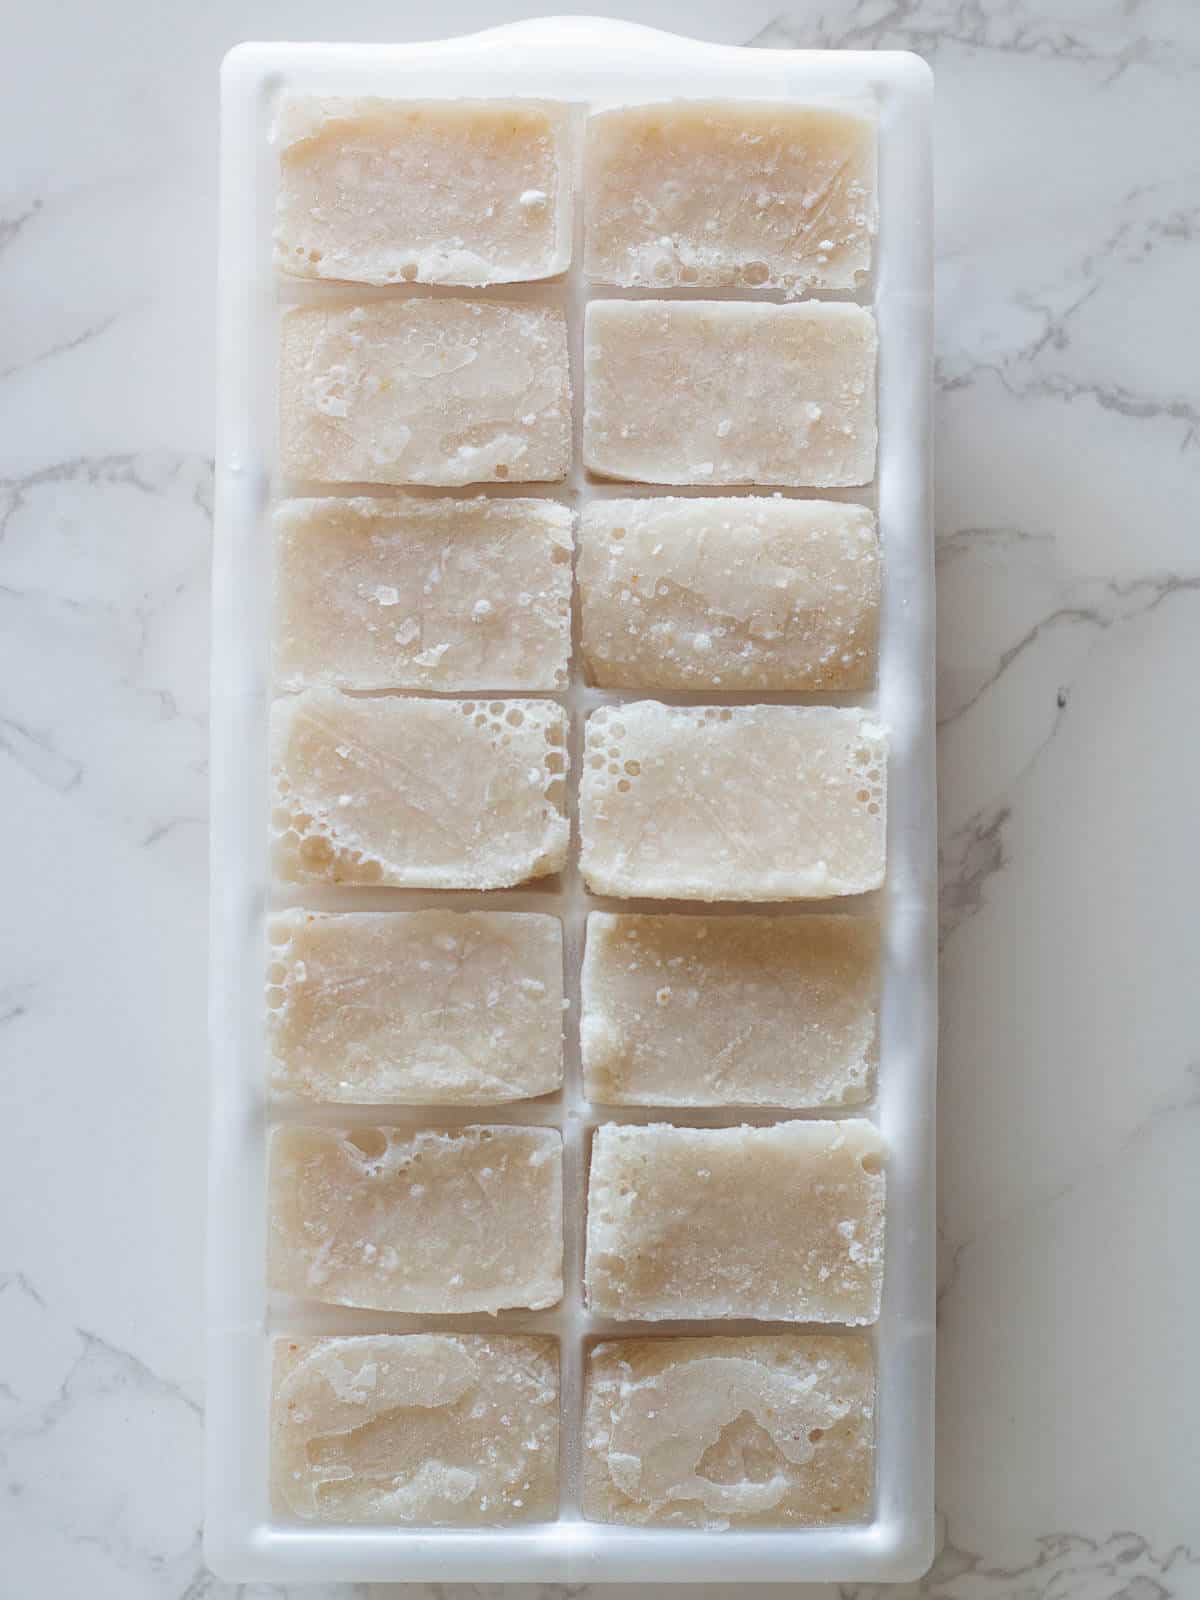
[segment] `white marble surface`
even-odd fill
[[[1151,1600],[1200,1595],[1197,1218],[1200,1213],[1200,1047],[1196,1023],[1197,715],[1200,698],[1200,354],[1195,329],[1200,260],[1200,9],[1189,0],[660,0],[625,13],[729,42],[910,47],[931,58],[938,75],[939,465],[944,956],[939,1471],[946,1548],[922,1589],[939,1600]],[[455,0],[437,6],[214,0],[191,6],[63,0],[14,10],[6,22],[7,89],[0,107],[0,802],[7,844],[0,963],[0,1593],[15,1600],[260,1600],[281,1590],[231,1588],[205,1573],[200,1554],[206,758],[206,580],[211,519],[216,67],[239,37],[402,36],[462,30],[540,9]],[[302,1590],[314,1600],[367,1594],[348,1586]]]

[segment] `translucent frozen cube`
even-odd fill
[[[557,1513],[558,1411],[558,1351],[553,1339],[464,1333],[418,1333],[281,1339],[275,1341],[271,1425],[271,1493],[275,1514],[311,1522],[401,1525],[481,1525],[551,1519]]]
[[[770,705],[731,707],[675,707],[644,701],[597,709],[588,720],[580,794],[581,868],[593,892],[620,897],[758,901],[811,899],[861,893],[881,886],[885,861],[886,740],[878,722],[859,709]]]
[[[868,1099],[877,1052],[879,931],[873,918],[838,915],[769,916],[619,915],[590,914],[582,979],[581,1043],[586,1091],[591,1100],[608,1104],[695,1107],[729,1105],[817,1108],[859,1103]]]
[[[282,103],[275,136],[280,158],[274,254],[278,270],[289,276],[380,284],[403,282],[480,286],[546,278],[566,270],[571,246],[570,161],[567,107],[537,100],[424,100],[288,96]]]
[[[590,303],[586,313],[583,442],[585,465],[598,475],[644,482],[687,485],[746,484],[821,487],[865,485],[874,477],[876,446],[876,329],[872,313],[849,303],[776,304],[729,301],[598,300]]]
[[[281,326],[280,395],[280,456],[283,475],[294,480],[447,486],[503,481],[551,481],[563,478],[570,464],[571,400],[565,321],[561,311],[529,304],[414,297],[352,305],[299,307],[284,313]]]
[[[871,1346],[863,1336],[777,1335],[622,1340],[599,1344],[590,1353],[586,1381],[583,1500],[584,1517],[597,1521],[725,1529],[729,1527],[816,1526],[869,1520],[873,1489],[875,1376]]]
[[[519,498],[422,499],[404,495],[396,499],[332,498],[286,501],[275,513],[274,669],[278,683],[288,690],[319,683],[352,690],[404,688],[428,690],[553,690],[565,687],[570,644],[572,513],[554,501]]]
[[[285,1125],[276,1129],[271,1140],[269,1191],[269,1276],[272,1289],[325,1303],[401,1312],[438,1313],[494,1312],[513,1307],[540,1309],[555,1304],[562,1296],[562,1166],[560,1133],[551,1127],[475,1126],[452,1129],[340,1128]]]
[[[874,116],[856,109],[788,103],[680,100],[604,111],[588,119],[585,157],[586,265],[591,278],[623,287],[748,287],[779,289],[792,296],[811,290],[852,290],[868,278],[876,219],[876,124]]]
[[[384,913],[318,913],[291,909],[269,921],[268,1036],[275,1089],[319,1101],[367,1104],[478,1104],[506,1102],[553,1092],[561,1085],[563,1066],[563,953],[559,919],[536,914],[431,910]]]
[[[879,555],[874,516],[864,507],[827,501],[753,497],[606,499],[589,504],[582,518],[578,567],[584,657],[591,681],[603,687],[696,690],[851,690],[870,686],[876,671],[879,595]]]
[[[560,870],[565,861],[569,827],[564,813],[565,719],[561,707],[546,701],[517,700],[477,701],[348,696],[334,690],[312,689],[275,701],[271,715],[271,748],[273,864],[279,880],[291,883],[385,884],[406,887],[483,889],[509,886]]]
[[[764,1127],[686,1128],[665,1124],[600,1126],[593,1141],[588,1197],[586,1283],[590,1307],[596,1315],[640,1320],[725,1318],[866,1324],[878,1318],[883,1264],[884,1202],[883,1144],[874,1126],[863,1119],[834,1122],[792,1121]]]

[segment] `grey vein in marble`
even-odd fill
[[[112,312],[75,334],[55,342],[37,351],[27,358],[0,369],[0,381],[4,381],[37,365],[60,355],[68,354],[103,336],[118,322],[124,312]]]
[[[140,842],[142,848],[151,848],[178,828],[207,825],[207,816],[181,816],[167,819],[152,825]]]
[[[71,483],[128,485],[147,495],[162,494],[179,474],[195,469],[196,458],[181,452],[132,451],[98,456],[80,455],[57,461],[23,474],[0,479],[0,539],[4,538],[12,518],[25,507],[32,492],[43,487]],[[213,513],[212,496],[213,461],[209,457],[203,464],[207,470],[192,489],[192,502],[211,523]]]
[[[1193,69],[1200,61],[1200,48],[1181,52],[1178,39],[1137,32],[1133,38],[1085,38],[1071,27],[1056,27],[1040,8],[1011,0],[998,6],[981,0],[855,0],[836,21],[819,12],[816,17],[779,15],[746,43],[762,48],[907,49],[935,61],[947,45],[1003,56],[1038,58],[1107,69],[1105,84],[1111,83],[1135,65],[1175,74]],[[1135,19],[1139,0],[1132,0],[1125,8],[1126,18]]]
[[[43,206],[43,201],[36,197],[26,209],[10,217],[0,217],[0,251],[2,251],[17,239],[25,228],[36,218]]]
[[[36,1344],[22,1349],[23,1366],[9,1367],[11,1397],[7,1414],[0,1410],[0,1462],[7,1477],[9,1497],[37,1503],[25,1514],[52,1518],[72,1546],[93,1546],[138,1581],[171,1571],[190,1549],[198,1557],[200,1532],[194,1524],[179,1529],[187,1543],[182,1552],[174,1548],[169,1528],[142,1531],[136,1478],[129,1482],[125,1473],[139,1470],[136,1462],[123,1463],[111,1453],[106,1477],[81,1495],[82,1484],[68,1472],[59,1478],[43,1478],[40,1464],[54,1453],[56,1436],[62,1433],[66,1468],[81,1436],[115,1452],[122,1437],[122,1419],[128,1414],[130,1426],[146,1428],[182,1426],[189,1449],[199,1452],[201,1405],[182,1385],[155,1372],[140,1357],[85,1327],[64,1325],[31,1279],[19,1271],[0,1278],[0,1316],[8,1327],[33,1319],[39,1335]],[[56,1379],[42,1368],[56,1357],[64,1362]]]
[[[1161,1098],[1105,1148],[1056,1183],[1032,1188],[1021,1204],[994,1217],[976,1231],[952,1243],[947,1236],[939,1240],[940,1254],[949,1259],[944,1274],[940,1274],[937,1302],[939,1322],[942,1308],[959,1286],[966,1256],[989,1240],[1025,1223],[1033,1215],[1043,1213],[1072,1196],[1085,1184],[1103,1180],[1112,1164],[1152,1137],[1166,1122],[1200,1111],[1200,1060],[1186,1062],[1172,1091]]]
[[[37,986],[30,982],[12,982],[0,988],[0,1026],[17,1021],[29,1013],[29,1002]],[[4,1287],[0,1281],[0,1291]]]
[[[1113,1532],[1103,1537],[1090,1537],[1074,1532],[1048,1532],[1036,1536],[1029,1561],[1003,1566],[956,1544],[946,1529],[937,1557],[928,1574],[915,1585],[839,1585],[840,1600],[904,1600],[918,1596],[936,1600],[1066,1600],[1086,1594],[1105,1595],[1105,1600],[1163,1600],[1192,1591],[1177,1588],[1180,1579],[1192,1585],[1200,1575],[1200,1558],[1184,1543],[1158,1553],[1144,1537],[1134,1532]]]
[[[0,755],[6,755],[38,782],[63,794],[84,787],[91,809],[135,808],[128,825],[136,843],[151,843],[205,815],[206,732],[202,679],[181,698],[179,674],[203,663],[206,639],[200,630],[190,654],[178,624],[195,616],[202,629],[207,617],[203,587],[212,517],[212,461],[181,452],[142,451],[68,457],[0,480],[0,602],[6,611],[0,695]],[[97,718],[80,717],[78,696],[58,692],[56,675],[27,669],[46,648],[93,661],[92,701],[109,715],[162,724],[173,758],[156,781],[132,791],[121,772],[118,750],[98,736]],[[100,539],[129,560],[137,580],[127,587],[117,566],[90,558]],[[146,501],[146,510],[130,509],[128,492]]]
[[[12,716],[0,715],[0,751],[13,759],[39,782],[62,793],[68,793],[79,785],[83,776],[83,764],[59,750],[51,736],[44,730],[32,728]]]
[[[1012,815],[1011,805],[1005,804],[990,812],[972,819],[962,828],[955,831],[939,848],[939,946],[943,947],[954,931],[966,920],[981,910],[984,903],[984,888],[988,880],[1008,864],[1003,832]]]
[[[972,354],[967,350],[939,351],[935,364],[935,381],[940,392],[948,395],[971,386],[985,376],[996,380],[1013,398],[1048,398],[1069,404],[1083,398],[1130,420],[1184,423],[1179,448],[1186,449],[1195,443],[1200,419],[1200,406],[1183,394],[1147,394],[1124,383],[1058,370],[1043,371],[1044,356],[1071,353],[1073,323],[1107,285],[1112,268],[1143,262],[1164,245],[1179,246],[1195,242],[1200,205],[1171,206],[1162,214],[1142,214],[1169,184],[1167,179],[1134,185],[1117,202],[1123,220],[1076,256],[1060,280],[1031,287],[1014,286],[1009,293],[1009,305],[1040,322],[1040,330],[1027,339],[1007,347],[1002,342],[990,358]],[[1177,192],[1181,181],[1173,175],[1169,186]]]
[[[1039,619],[1002,652],[996,665],[969,697],[938,717],[939,729],[947,727],[972,710],[1021,655],[1040,640],[1049,630],[1070,625],[1085,625],[1103,631],[1155,611],[1166,599],[1200,591],[1200,575],[1164,573],[1140,576],[1126,580],[1089,580],[1073,587],[1073,592],[1089,592],[1097,589],[1113,603],[1063,604]],[[1064,698],[1058,707],[1062,710],[1067,702]]]
[[[936,562],[939,569],[960,558],[978,553],[981,548],[994,546],[1003,550],[1030,544],[1046,545],[1054,543],[1052,534],[1030,532],[1019,528],[966,527],[947,533],[938,533],[936,541]]]

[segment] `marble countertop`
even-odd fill
[[[938,77],[938,467],[943,954],[938,1476],[945,1547],[919,1591],[942,1600],[1148,1600],[1200,1596],[1197,1218],[1200,1213],[1200,1050],[1196,1022],[1196,728],[1200,720],[1200,366],[1194,297],[1200,272],[1200,8],[1184,0],[661,0],[623,9],[644,21],[734,43],[911,48],[931,59]],[[0,805],[7,844],[0,959],[0,1592],[17,1600],[264,1600],[285,1590],[230,1587],[205,1572],[200,1551],[205,1063],[207,574],[211,526],[217,61],[241,37],[453,33],[546,8],[448,0],[430,13],[378,0],[334,11],[306,0],[220,0],[184,7],[63,0],[19,9],[7,22],[0,171]],[[346,1600],[372,1591],[354,1586],[297,1590],[312,1600]]]

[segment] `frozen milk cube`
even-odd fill
[[[871,1122],[850,1118],[840,1122],[792,1121],[765,1127],[687,1128],[661,1124],[600,1126],[594,1137],[589,1181],[585,1278],[589,1303],[595,1315],[640,1320],[727,1318],[866,1324],[879,1314],[883,1259],[885,1181],[882,1140]]]
[[[810,290],[852,290],[868,278],[876,219],[876,121],[860,110],[786,103],[678,100],[599,112],[588,119],[585,157],[586,265],[591,278],[613,285],[643,287],[758,287],[798,295]]]
[[[866,485],[874,477],[876,448],[876,330],[873,315],[857,305],[838,303],[775,304],[728,301],[599,300],[588,305],[585,326],[585,399],[583,441],[585,465],[598,475],[644,482],[687,485],[747,484],[822,487]]]
[[[274,137],[280,152],[280,183],[276,210],[275,261],[286,276],[380,284],[407,282],[479,286],[545,278],[565,271],[570,259],[570,166],[566,106],[533,100],[419,100],[290,96],[283,101]]]
[[[860,709],[771,705],[732,707],[675,707],[643,701],[597,709],[588,720],[580,794],[581,869],[592,891],[611,896],[697,900],[802,900],[861,893],[882,885],[885,861],[886,740],[880,725]]]
[[[553,501],[518,498],[424,499],[406,496],[395,499],[331,498],[286,501],[275,513],[274,671],[279,685],[288,690],[319,683],[352,690],[403,688],[430,690],[553,690],[565,687],[570,643],[572,512]]]
[[[606,1104],[693,1107],[735,1105],[806,1109],[860,1103],[867,1099],[877,1054],[879,931],[873,918],[838,915],[787,916],[619,915],[591,913],[582,974],[581,1046],[588,1099]]]
[[[868,1520],[872,1501],[875,1445],[875,1370],[870,1343],[864,1336],[778,1335],[621,1340],[598,1345],[590,1352],[586,1382],[582,1511],[588,1520],[723,1529],[729,1527],[815,1526]]]
[[[331,883],[449,889],[506,887],[561,870],[565,860],[569,827],[564,813],[565,717],[559,705],[533,700],[448,700],[349,696],[330,689],[312,689],[275,701],[271,711],[271,755],[273,864],[277,878],[286,883]]]
[[[284,477],[303,480],[447,486],[503,481],[549,481],[563,478],[570,463],[571,401],[565,322],[562,312],[543,307],[445,298],[402,298],[351,306],[293,308],[282,317],[280,373],[280,462]]]
[[[551,1519],[557,1512],[558,1412],[558,1351],[549,1338],[447,1333],[414,1333],[275,1340],[271,1422],[271,1497],[275,1514],[312,1522],[403,1525],[481,1525]]]
[[[514,1307],[539,1309],[555,1304],[562,1296],[562,1138],[556,1129],[508,1126],[431,1129],[305,1127],[288,1125],[277,1128],[271,1140],[269,1186],[269,1278],[272,1289],[324,1303],[402,1312],[437,1313],[493,1312]]]
[[[750,497],[604,499],[587,506],[582,519],[578,571],[582,616],[582,648],[590,680],[602,687],[672,690],[851,690],[870,686],[876,673],[879,596],[879,552],[874,516],[864,507],[827,501]]]
[[[274,1088],[318,1101],[370,1104],[494,1104],[551,1093],[561,1085],[563,1068],[563,957],[559,919],[539,914],[431,910],[389,913],[316,913],[292,909],[270,919],[267,1018]]]

